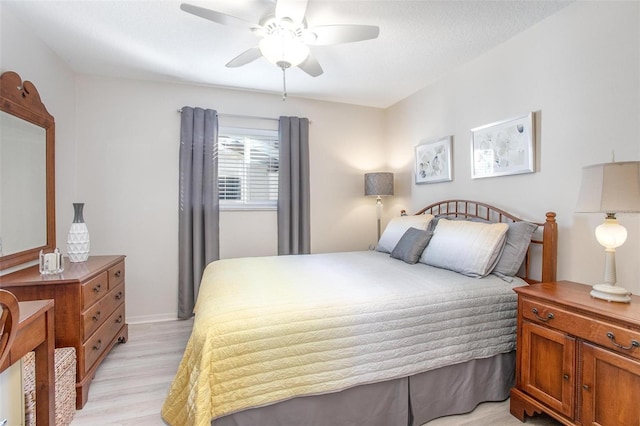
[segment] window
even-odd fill
[[[218,183],[220,204],[222,208],[231,209],[235,208],[248,209],[271,209],[276,207],[278,196],[278,173],[279,167],[278,132],[271,130],[220,128],[218,143]]]

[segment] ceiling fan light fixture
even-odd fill
[[[267,35],[259,42],[259,48],[263,56],[270,62],[282,68],[294,67],[303,62],[308,56],[310,51],[308,46],[303,43],[294,33],[285,30],[278,33]]]

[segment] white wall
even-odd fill
[[[310,118],[311,194],[311,252],[364,249],[375,240],[375,209],[363,195],[363,173],[384,164],[383,137],[383,110],[289,98],[284,104],[280,96],[187,85],[148,82],[80,75],[77,79],[77,188],[74,199],[85,203],[84,217],[90,229],[92,254],[127,254],[127,314],[130,322],[175,317],[177,288],[178,168],[180,108],[185,105],[213,108],[224,114],[241,114],[265,117],[296,115]],[[276,254],[276,217],[274,212],[222,212],[221,217],[221,255],[226,257]],[[72,216],[70,212],[57,218],[70,223]],[[362,220],[370,214],[370,221]]]
[[[580,183],[582,166],[611,161],[611,151],[615,149],[616,161],[640,160],[640,4],[636,2],[577,2],[473,61],[462,66],[444,78],[388,109],[386,116],[388,147],[391,168],[396,171],[398,197],[393,200],[398,206],[407,205],[412,211],[437,200],[457,198],[486,201],[535,221],[543,221],[546,211],[557,211],[559,226],[559,278],[592,284],[603,280],[604,254],[593,234],[594,229],[604,219],[604,215],[574,213]],[[531,174],[472,180],[470,169],[470,129],[531,111],[536,111],[539,131],[537,173]],[[453,134],[454,182],[425,185],[413,185],[414,146],[424,139],[431,139]],[[618,283],[640,295],[640,215],[619,215],[619,220],[629,231],[629,240],[617,251]]]

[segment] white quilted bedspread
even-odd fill
[[[478,279],[421,264],[409,265],[381,253],[370,251],[291,256],[232,259],[213,262],[206,268],[198,297],[193,331],[162,411],[163,418],[171,425],[209,425],[212,419],[251,407],[262,406],[299,396],[332,392],[363,384],[403,377],[441,367],[510,351],[515,348],[516,295],[511,288],[525,283],[520,280],[508,283],[494,276]]]

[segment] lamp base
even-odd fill
[[[631,301],[630,292],[622,287],[606,284],[595,284],[592,288],[590,295],[595,298],[606,300],[610,302],[615,302],[628,303]]]

